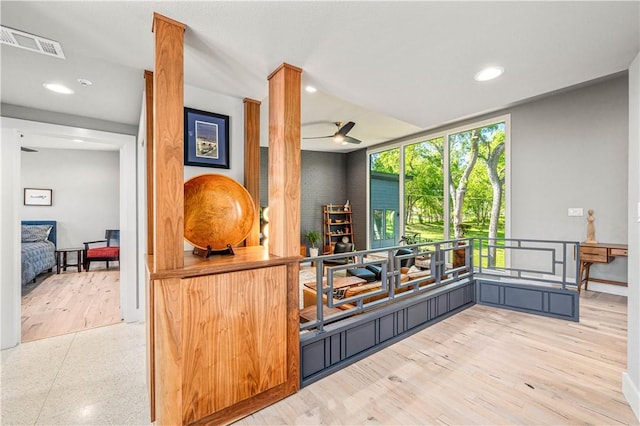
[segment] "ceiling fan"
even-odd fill
[[[360,144],[361,141],[352,137],[346,135],[355,125],[355,123],[349,120],[343,127],[342,122],[334,122],[338,129],[333,135],[322,136],[316,137],[306,137],[302,139],[311,139],[332,138],[335,142],[344,144],[349,143],[356,144]]]
[[[31,148],[25,147],[21,147],[21,151],[26,152],[39,152],[36,150]]]

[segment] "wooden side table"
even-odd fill
[[[60,273],[61,266],[66,273],[67,267],[72,266],[76,266],[78,272],[81,272],[83,256],[83,248],[61,248],[56,250],[56,266],[57,274],[61,274]],[[68,263],[68,253],[72,253],[76,251],[76,264]]]

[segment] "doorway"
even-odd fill
[[[115,323],[121,321],[120,304],[120,283],[119,262],[111,262],[107,270],[105,262],[92,262],[90,272],[85,272],[82,263],[82,251],[85,241],[99,241],[105,237],[105,229],[119,229],[119,150],[114,146],[107,149],[94,149],[93,145],[65,148],[43,148],[35,136],[30,136],[31,141],[24,142],[28,150],[21,151],[21,186],[25,188],[47,188],[53,193],[51,206],[25,205],[20,206],[21,220],[38,221],[45,219],[56,221],[56,249],[64,251],[60,258],[66,260],[58,272],[55,267],[52,274],[39,274],[34,287],[26,294],[26,285],[22,286],[21,341],[26,342]],[[93,247],[101,245],[96,242]]]
[[[77,139],[88,144],[116,147],[119,154],[119,223],[121,232],[120,299],[121,314],[125,321],[138,321],[144,319],[144,292],[138,279],[139,263],[137,236],[138,232],[137,215],[136,136],[8,118],[1,118],[3,142],[0,157],[3,188],[2,199],[2,244],[0,248],[0,259],[3,282],[11,282],[16,284],[2,287],[2,348],[12,347],[19,343],[21,335],[20,308],[21,304],[19,238],[20,226],[20,210],[22,195],[22,186],[20,178],[20,150],[21,140],[36,135],[48,144],[47,147],[54,147],[70,143]]]

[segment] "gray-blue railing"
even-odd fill
[[[301,330],[315,329],[321,333],[325,325],[363,312],[391,302],[431,290],[465,279],[470,279],[472,272],[472,248],[471,239],[452,240],[407,245],[306,258],[304,262],[312,261],[315,265],[316,277],[316,319],[299,325]],[[363,294],[340,298],[334,297],[334,278],[338,272],[367,267],[367,265],[376,265],[381,267],[380,288]],[[414,274],[403,274],[401,263],[405,260],[422,258],[430,267]],[[463,265],[455,268],[448,261],[455,249],[457,257],[463,256],[464,260]],[[344,311],[325,316],[323,310],[324,301],[328,307],[341,309]],[[351,261],[343,265],[328,265],[324,263],[347,258]],[[409,249],[411,253],[395,255],[399,249]],[[407,281],[403,282],[403,275],[407,275]],[[367,301],[365,300],[379,297],[379,299]]]
[[[579,242],[550,240],[490,238],[474,238],[478,253],[478,261],[474,263],[474,273],[484,276],[493,276],[503,279],[507,277],[513,279],[550,283],[560,285],[562,289],[566,289],[568,285],[577,287],[580,275]],[[497,266],[488,266],[489,250],[504,250],[505,254],[510,253],[522,253],[523,259],[516,258],[512,255],[511,261],[507,265]],[[538,258],[542,255],[549,257],[546,262],[542,259],[534,259],[537,254]],[[569,272],[570,267],[573,272],[573,278]],[[574,259],[576,264],[571,265]],[[542,266],[536,268],[538,264]]]
[[[491,238],[469,238],[407,245],[306,258],[302,261],[315,263],[316,319],[300,324],[301,331],[314,329],[321,333],[327,324],[356,315],[371,309],[444,286],[463,281],[474,280],[474,274],[487,278],[506,279],[559,285],[564,289],[568,286],[576,286],[579,279],[579,243],[570,241]],[[381,267],[380,288],[365,293],[347,297],[334,296],[334,278],[338,272],[364,267],[368,265],[377,265]],[[544,267],[536,268],[521,259],[513,259],[510,266],[487,266],[486,262],[491,248],[505,252],[516,251],[530,255],[530,259]],[[413,274],[404,274],[401,265],[405,259],[418,259],[424,268],[428,259],[428,268]],[[328,265],[324,262],[345,258],[351,261],[341,265]],[[342,310],[325,317],[323,309],[325,302],[328,307]],[[536,255],[544,255],[550,258],[549,265],[532,258]],[[569,276],[567,266],[575,259],[574,278]],[[454,267],[454,259],[461,257],[465,260],[458,265]],[[395,254],[402,248],[412,251],[406,254]],[[478,249],[477,260],[474,260],[474,246]],[[408,279],[403,283],[403,274]]]

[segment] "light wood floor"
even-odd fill
[[[59,275],[54,273],[22,299],[22,343],[82,330],[116,323],[120,321],[120,288],[119,281],[120,271],[115,269],[84,272],[63,272]]]
[[[296,394],[238,422],[245,425],[288,424],[453,424],[459,425],[530,424],[563,425],[586,424],[603,425],[638,424],[621,391],[621,375],[626,368],[626,298],[586,291],[581,294],[580,324],[477,305],[439,323],[301,390]]]

